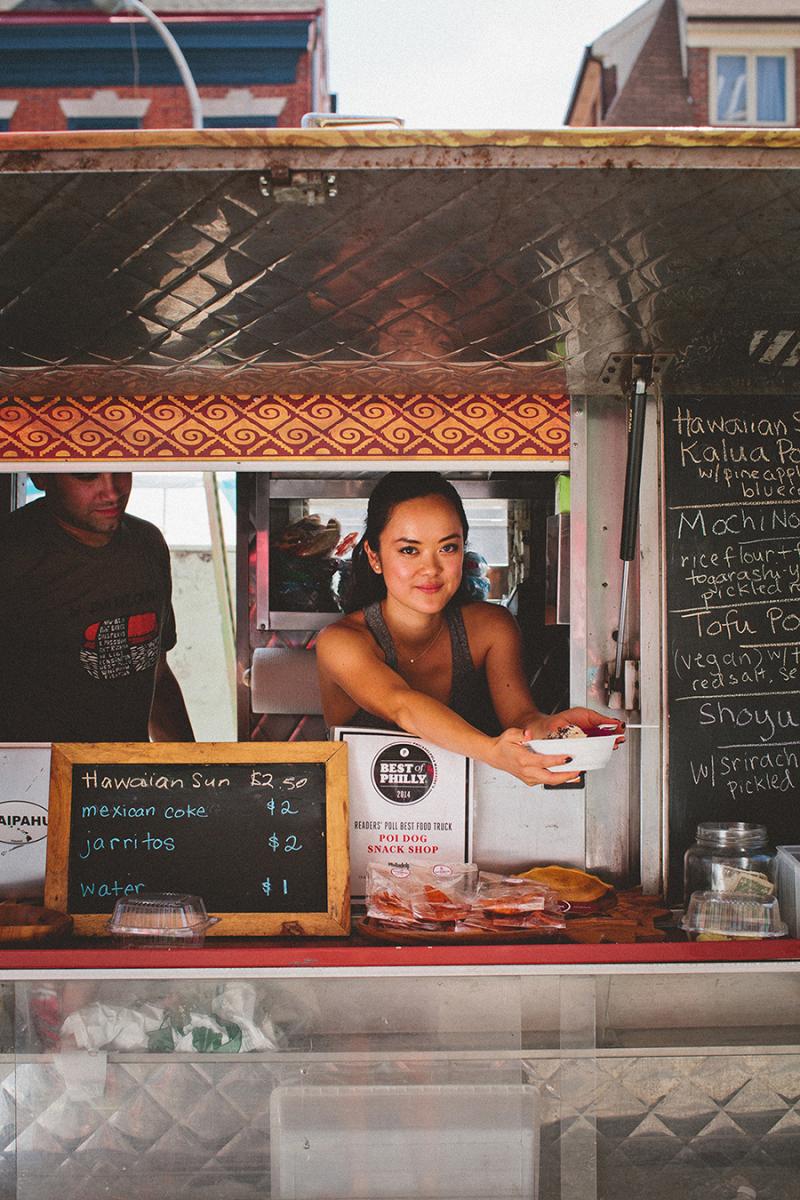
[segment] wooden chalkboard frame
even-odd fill
[[[350,931],[347,746],[340,742],[279,742],[269,743],[59,743],[52,746],[45,905],[55,910],[69,912],[69,856],[72,821],[72,782],[74,765],[105,763],[141,765],[192,763],[201,767],[212,764],[321,764],[325,767],[327,896],[327,910],[319,912],[248,912],[209,914],[219,916],[219,922],[208,929],[207,936],[346,936]],[[107,914],[70,913],[76,935],[108,936],[107,923],[113,904]]]

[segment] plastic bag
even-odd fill
[[[425,929],[454,928],[456,923],[470,912],[476,889],[478,872],[476,864],[458,864],[384,863],[368,864],[366,896],[368,917],[393,925]]]
[[[516,876],[505,876],[487,872],[480,872],[476,896],[471,911],[463,922],[465,928],[478,929],[486,931],[517,930],[537,931],[546,934],[558,933],[566,928],[558,898],[554,892],[544,884]]]

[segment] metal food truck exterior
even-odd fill
[[[798,429],[795,252],[800,202],[797,130],[563,130],[552,133],[301,130],[7,135],[0,150],[2,338],[0,452],[8,508],[18,474],[30,470],[234,470],[239,474],[237,648],[240,741],[279,740],[314,730],[313,689],[297,674],[297,696],[280,710],[263,675],[264,650],[306,648],[332,612],[276,601],[269,531],[319,500],[360,501],[374,478],[392,467],[441,469],[472,502],[503,501],[515,550],[506,563],[524,620],[527,594],[568,610],[569,631],[552,644],[568,702],[624,712],[632,728],[611,766],[575,787],[529,793],[488,772],[476,774],[475,855],[508,870],[531,858],[569,863],[649,894],[672,889],[697,820],[763,820],[784,843],[799,842],[792,803],[800,786],[796,724]],[[152,953],[98,948],[0,950],[5,1021],[0,1065],[8,1117],[0,1158],[9,1195],[108,1194],[318,1196],[557,1196],[792,1196],[797,1165],[797,944],[793,939],[574,945],[386,945],[292,942],[292,938]],[[183,1056],[59,1041],[64,995],[70,988],[107,1020],[149,1005],[168,1026],[177,995],[185,1012],[256,1023],[258,1050],[206,1045]],[[557,510],[555,478],[570,474],[569,535],[561,521],[547,570],[529,547]],[[627,504],[634,440],[628,422],[638,396],[641,485]],[[620,559],[624,515],[633,552]]]

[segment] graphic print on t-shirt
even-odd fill
[[[97,679],[111,679],[124,677],[154,667],[158,660],[159,646],[159,631],[156,613],[150,611],[129,616],[120,616],[97,622],[87,627],[80,655],[81,663],[88,674]]]

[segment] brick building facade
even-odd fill
[[[0,131],[133,128],[177,128],[191,126],[190,102],[173,61],[157,33],[140,17],[107,16],[87,0],[0,0]],[[327,111],[332,103],[326,87],[325,0],[169,0],[150,5],[172,34],[186,58],[199,91],[205,127],[297,126],[306,111]]]
[[[574,126],[797,126],[800,104],[800,0],[648,0],[624,20],[600,36],[587,50],[576,80],[565,123]]]

